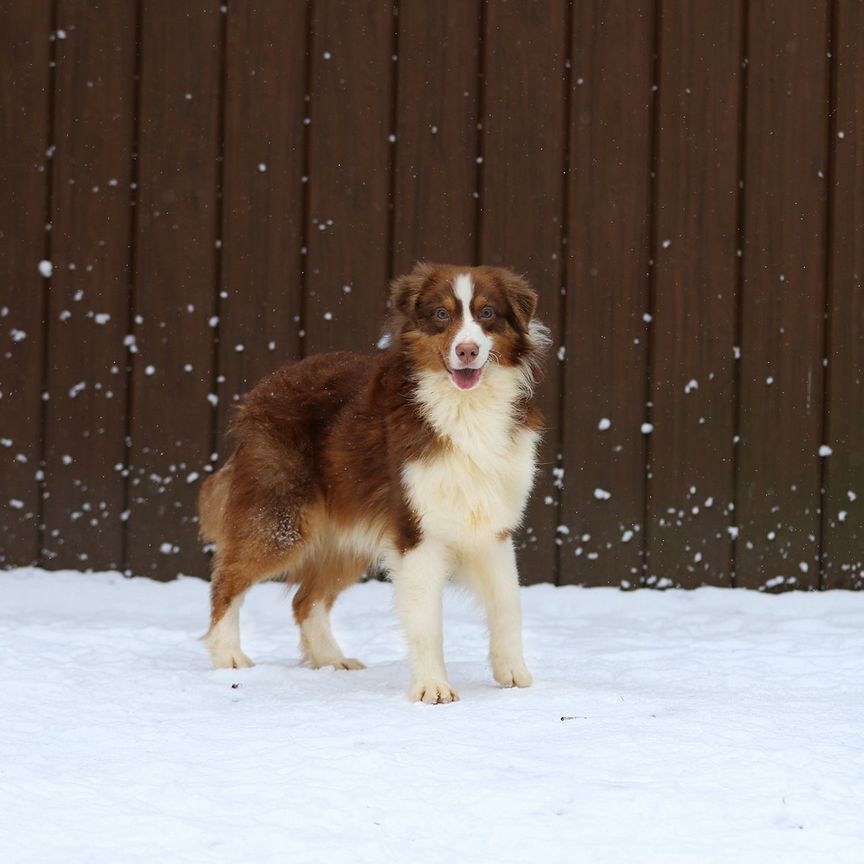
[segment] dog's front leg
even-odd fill
[[[443,654],[442,601],[448,566],[447,556],[443,547],[425,540],[420,545],[404,554],[394,564],[391,578],[395,588],[397,610],[409,644],[412,673],[411,699],[429,704],[446,703],[458,700],[458,694],[448,683]]]
[[[478,544],[470,558],[465,563],[464,577],[478,595],[486,610],[490,637],[490,659],[495,680],[504,687],[530,687],[533,680],[524,661],[522,639],[522,622],[518,575],[515,553],[511,537],[503,539],[494,538],[489,544]]]

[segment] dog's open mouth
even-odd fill
[[[451,374],[456,385],[460,389],[465,391],[474,389],[479,383],[483,371],[483,367],[476,369],[469,368],[452,370]]]

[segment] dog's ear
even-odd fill
[[[536,292],[524,278],[508,270],[501,270],[501,277],[506,293],[515,314],[523,328],[527,330],[528,326],[536,311],[538,300],[538,296]]]
[[[434,265],[424,262],[418,262],[410,273],[395,279],[391,284],[391,292],[390,299],[392,311],[407,318],[413,314],[417,295],[434,269]]]

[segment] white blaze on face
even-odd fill
[[[492,340],[473,316],[471,310],[471,303],[474,293],[474,285],[470,274],[461,274],[456,277],[453,287],[455,296],[460,300],[462,308],[462,319],[461,326],[450,346],[450,369],[458,369],[466,367],[479,369],[487,362],[492,345]],[[456,347],[464,343],[472,343],[477,345],[479,349],[477,358],[466,364],[458,357]]]

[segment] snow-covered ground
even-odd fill
[[[335,627],[346,651],[370,664],[361,672],[316,671],[299,666],[298,639],[281,585],[255,588],[244,611],[245,648],[260,665],[248,671],[213,670],[198,637],[206,623],[207,585],[191,579],[164,584],[118,576],[20,570],[0,573],[0,862],[257,862],[562,862],[864,863],[864,593],[763,594],[717,589],[660,593],[539,586],[524,590],[527,658],[536,680],[533,690],[500,691],[486,666],[483,623],[471,600],[456,594],[448,597],[447,650],[452,683],[463,697],[458,704],[431,707],[407,702],[403,645],[391,611],[391,586],[372,582],[350,590],[335,608]]]

